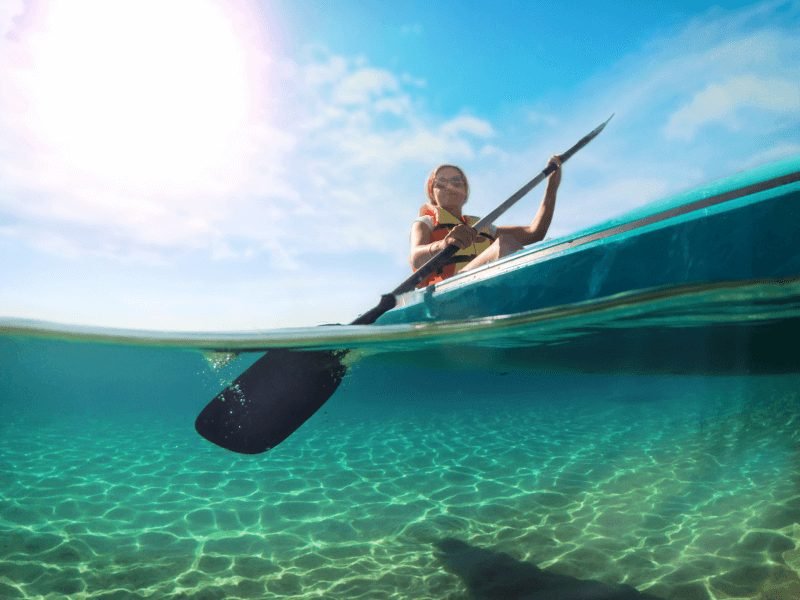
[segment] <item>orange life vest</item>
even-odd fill
[[[421,288],[441,281],[457,273],[468,263],[491,245],[495,238],[486,231],[481,231],[472,245],[459,250],[438,270],[419,283],[416,287]],[[430,240],[432,242],[443,240],[454,227],[462,223],[473,226],[479,221],[479,217],[464,215],[461,220],[442,207],[426,204],[420,209],[420,216],[430,216],[433,222],[433,229]]]

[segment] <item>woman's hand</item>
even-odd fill
[[[452,229],[444,239],[445,244],[448,245],[454,244],[460,249],[462,249],[473,244],[477,236],[477,231],[465,224],[459,224]]]
[[[556,188],[560,185],[562,169],[561,168],[561,160],[558,155],[554,155],[548,160],[548,165],[553,164],[556,166],[556,170],[549,176],[549,184],[555,186]]]

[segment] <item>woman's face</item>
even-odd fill
[[[467,188],[466,183],[460,171],[452,167],[443,167],[436,175],[433,184],[433,193],[437,204],[442,207],[448,210],[455,211],[460,214],[461,209],[465,203],[467,198]]]

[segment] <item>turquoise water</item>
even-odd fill
[[[354,598],[783,599],[800,598],[800,337],[800,282],[783,281],[657,291],[505,318],[427,326],[328,327],[243,334],[180,334],[99,330],[2,320],[0,333],[0,598]],[[242,456],[215,447],[197,435],[191,425],[200,408],[260,354],[248,350],[288,345],[351,349],[349,374],[333,398],[286,442],[262,455]],[[208,352],[213,348],[243,351],[239,355]]]

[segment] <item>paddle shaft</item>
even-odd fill
[[[378,305],[361,315],[350,324],[355,325],[372,324],[383,314],[396,306],[396,296],[412,290],[422,281],[433,273],[438,271],[459,249],[458,245],[450,244],[430,259],[391,292],[383,295]],[[517,202],[558,168],[554,163],[549,163],[542,171],[493,210],[478,221],[473,228],[479,231],[490,225]],[[559,156],[560,162],[564,163],[599,134],[614,115],[585,136],[569,149]]]

